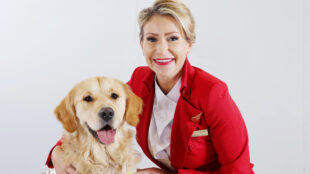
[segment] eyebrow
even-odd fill
[[[171,32],[165,33],[165,35],[168,35],[176,33],[179,34],[179,32],[176,32],[175,31]],[[149,34],[158,36],[157,35],[159,34],[155,33],[146,33],[146,35]]]

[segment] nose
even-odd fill
[[[166,54],[168,49],[168,43],[164,40],[162,40],[158,42],[157,45],[156,49],[157,53],[164,54]]]
[[[114,110],[112,108],[108,107],[103,107],[105,108],[101,108],[98,113],[98,116],[103,119],[103,120],[107,122],[113,118],[114,114]]]

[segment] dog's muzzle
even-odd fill
[[[114,110],[110,107],[103,107],[105,108],[101,108],[98,113],[98,116],[103,120],[106,122],[109,122],[114,116]]]
[[[112,108],[108,107],[103,107],[105,108],[101,108],[98,113],[99,119],[100,117],[102,121],[101,122],[103,126],[101,129],[96,131],[92,129],[87,125],[87,127],[89,131],[100,143],[105,144],[110,144],[114,142],[114,138],[116,131],[117,130],[113,129],[111,125],[112,125],[114,115],[114,111]]]

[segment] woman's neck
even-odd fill
[[[156,76],[156,79],[159,86],[163,93],[166,95],[169,93],[176,83],[180,77],[181,76],[181,72],[179,73],[173,77],[162,77]]]

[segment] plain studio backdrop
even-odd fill
[[[93,76],[109,76],[127,82],[136,66],[146,65],[139,43],[137,17],[140,10],[151,5],[153,1],[149,0],[27,0],[0,0],[0,125],[0,166],[0,173],[40,173],[46,170],[45,161],[50,149],[62,135],[62,127],[53,114],[54,108],[77,82]],[[238,0],[234,1],[202,0],[183,0],[189,7],[196,21],[197,40],[189,56],[191,64],[199,67],[221,79],[227,83],[232,97],[239,107],[248,128],[251,160],[255,165],[254,169],[257,174],[310,174],[310,113],[309,109],[310,87],[310,0],[262,0],[256,1]],[[145,157],[139,165],[140,168],[154,166]]]

